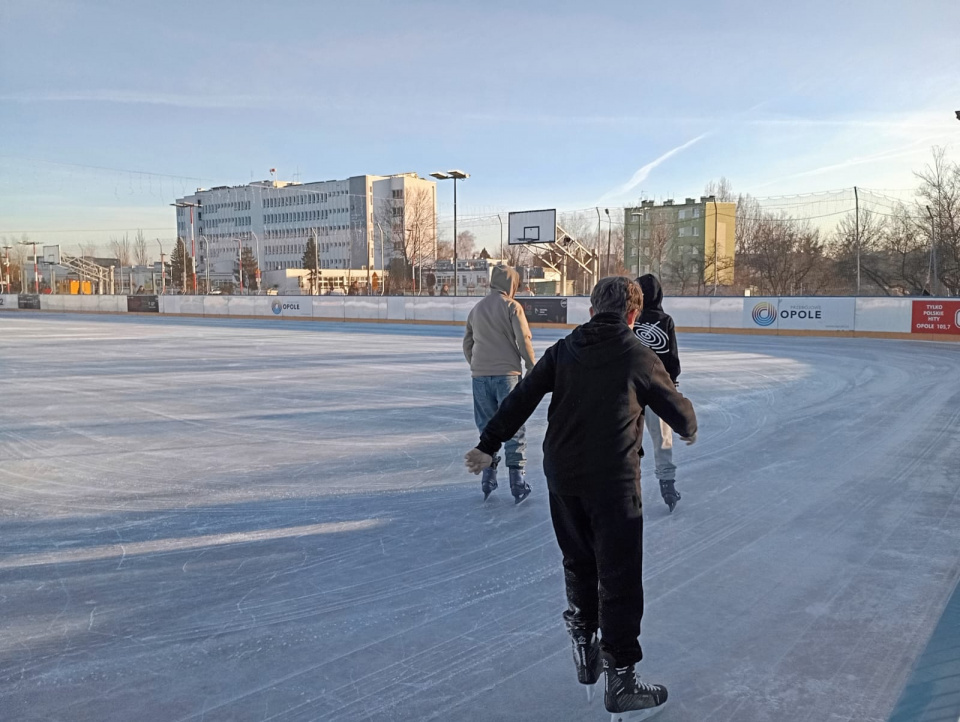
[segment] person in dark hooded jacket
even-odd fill
[[[640,486],[640,448],[645,407],[653,410],[691,444],[696,439],[697,423],[692,404],[680,394],[656,355],[639,341],[632,329],[642,306],[642,291],[634,281],[621,277],[602,278],[591,294],[591,320],[549,348],[534,368],[501,405],[482,431],[479,444],[464,457],[467,467],[475,474],[487,469],[502,443],[513,437],[547,393],[552,393],[543,448],[543,461],[553,525],[562,554],[568,607],[563,616],[573,643],[573,654],[579,682],[593,685],[604,670],[606,679],[605,706],[610,713],[656,707],[666,701],[666,687],[641,682],[634,669],[643,656],[638,638],[643,610],[642,565],[642,508]]]
[[[676,386],[681,371],[674,322],[671,316],[663,311],[662,304],[663,294],[661,284],[655,275],[647,274],[636,279],[643,293],[643,310],[634,326],[634,333],[641,343],[655,352]],[[671,427],[654,413],[649,411],[645,415],[645,424],[650,436],[654,454],[655,474],[658,480],[662,497],[672,513],[681,496],[675,489],[676,467],[673,461],[673,439]]]

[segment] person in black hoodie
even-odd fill
[[[465,455],[466,466],[475,474],[488,467],[501,445],[515,434],[547,393],[552,393],[544,444],[544,466],[553,525],[562,554],[568,607],[563,616],[572,639],[579,682],[593,685],[604,670],[606,679],[605,706],[610,713],[657,707],[667,700],[666,687],[641,682],[634,667],[643,658],[639,638],[643,608],[642,569],[642,507],[640,485],[640,453],[644,408],[649,406],[690,444],[696,439],[697,423],[692,404],[679,393],[657,356],[634,335],[632,328],[642,308],[642,292],[636,282],[620,277],[602,278],[591,294],[591,320],[551,347],[500,406],[483,431],[478,446]]]
[[[634,332],[641,343],[655,352],[675,385],[681,372],[675,328],[672,317],[662,310],[663,291],[659,280],[653,274],[647,274],[636,279],[643,292],[643,311],[634,326]],[[654,453],[655,475],[658,480],[662,498],[672,512],[681,497],[675,486],[676,467],[673,461],[673,440],[671,427],[654,413],[648,412],[645,416],[645,424],[650,436]]]

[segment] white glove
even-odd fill
[[[464,457],[466,468],[473,474],[479,474],[485,469],[489,468],[493,463],[493,457],[483,452],[476,448],[472,448]]]

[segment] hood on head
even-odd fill
[[[503,265],[499,265],[492,268],[490,285],[492,290],[502,292],[513,299],[520,285],[520,277],[516,270],[508,266]]]
[[[661,285],[657,277],[652,274],[645,274],[637,279],[637,283],[640,285],[643,295],[643,306],[644,310],[661,310],[661,305],[663,294]]]
[[[601,313],[593,316],[589,322],[578,327],[567,337],[566,342],[573,356],[582,364],[591,368],[601,367],[615,358],[627,353],[636,345],[637,341],[632,329],[626,325],[623,318],[614,313]]]

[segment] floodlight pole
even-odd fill
[[[256,255],[257,264],[255,278],[256,276],[257,288],[257,295],[259,295],[262,289],[261,276],[260,246],[260,241],[259,237],[252,229],[250,232],[256,240],[256,249],[257,257]]]
[[[715,244],[714,255],[714,288],[713,295],[716,296],[718,289],[718,208],[715,195],[713,195],[712,200],[714,207],[715,223],[714,246]]]
[[[380,245],[381,275],[379,281],[380,291],[380,295],[383,296],[385,291],[385,278],[384,255],[384,232],[382,226],[377,219],[375,223],[380,232]]]
[[[40,288],[38,264],[36,252],[36,242],[32,241],[20,241],[18,245],[28,246],[32,246],[33,250],[34,264],[34,273],[35,291],[38,295],[40,292]]]
[[[500,228],[500,259],[501,264],[504,258],[503,247],[503,229],[502,218],[499,213],[497,216],[499,222]]]
[[[639,278],[641,269],[640,262],[641,235],[642,225],[642,220],[643,212],[639,213],[632,213],[631,216],[637,219],[638,224],[637,241],[636,245],[637,251],[637,275]],[[626,264],[626,258],[625,260],[625,266]]]
[[[161,295],[165,294],[165,271],[164,256],[163,247],[161,241],[157,239],[158,244],[160,248],[161,278]]]
[[[608,222],[608,239],[606,261],[605,265],[606,269],[605,275],[610,276],[610,260],[612,249],[611,245],[612,237],[612,220],[608,208],[605,208],[605,212]]]
[[[238,265],[239,287],[240,295],[243,295],[243,271],[242,242],[238,237],[237,241],[238,245]],[[209,287],[207,291],[209,294]]]
[[[447,172],[436,172],[429,174],[433,177],[439,180],[453,179],[454,183],[454,203],[453,226],[453,246],[454,296],[458,296],[458,254],[457,221],[457,180],[465,180],[470,175],[460,170],[451,170]]]
[[[197,294],[196,254],[196,244],[194,226],[194,208],[202,207],[200,202],[177,202],[169,205],[180,208],[190,208],[190,214],[191,241],[192,269],[192,279],[193,295]],[[186,264],[184,262],[184,269]]]
[[[3,247],[6,252],[5,264],[6,270],[5,276],[6,279],[4,287],[6,293],[10,293],[11,288],[10,265],[10,257],[9,252],[12,246],[6,245]],[[4,277],[1,273],[0,277]]]
[[[209,239],[201,233],[200,238],[204,245],[205,256],[204,260],[205,270],[205,295],[209,295],[210,291],[209,270],[209,266],[210,262],[209,257]]]

